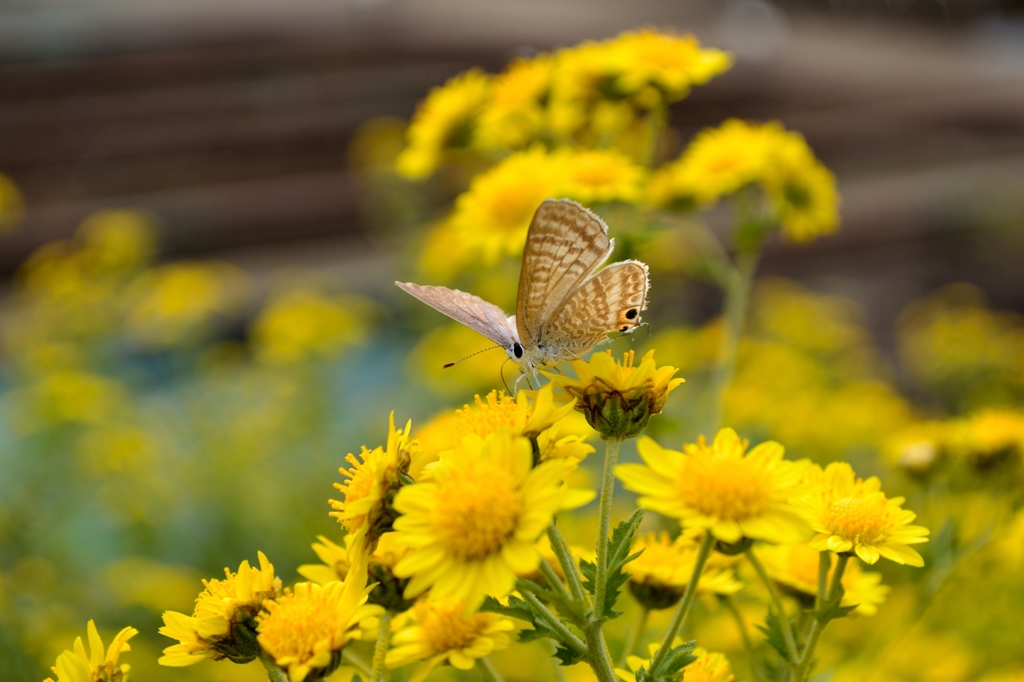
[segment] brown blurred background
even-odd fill
[[[648,24],[694,32],[703,43],[735,51],[738,66],[674,108],[675,122],[686,134],[730,116],[778,120],[804,134],[821,159],[837,174],[843,201],[843,230],[809,248],[769,250],[762,273],[793,277],[821,290],[852,296],[866,307],[868,325],[885,344],[895,316],[907,302],[947,282],[967,280],[983,286],[997,307],[1024,311],[1024,19],[1020,2],[763,2],[486,2],[349,0],[127,2],[122,0],[9,0],[0,6],[0,168],[22,188],[29,208],[18,231],[0,235],[0,281],[6,280],[38,245],[71,235],[84,216],[101,207],[142,207],[159,217],[164,257],[216,257],[234,262],[259,276],[289,262],[339,272],[353,289],[372,289],[392,279],[390,250],[381,247],[366,219],[359,184],[347,161],[347,147],[359,125],[377,116],[408,117],[429,88],[474,64],[496,71],[514,54],[566,45]]]

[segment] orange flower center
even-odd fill
[[[678,483],[678,489],[685,503],[704,515],[725,520],[737,521],[757,516],[765,509],[770,494],[769,481],[763,469],[748,459],[715,454],[710,456],[702,455],[690,455],[685,473]]]
[[[436,604],[423,603],[422,608],[417,608],[417,617],[426,639],[433,651],[440,653],[464,648],[472,644],[485,624],[487,618],[481,614],[475,614],[467,620],[462,603],[455,600],[446,600]]]
[[[873,544],[884,540],[889,524],[889,520],[884,501],[849,497],[833,501],[829,504],[825,517],[825,524],[833,534],[858,544]]]

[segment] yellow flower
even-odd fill
[[[382,607],[365,604],[370,587],[364,587],[366,576],[365,567],[353,570],[345,582],[331,582],[324,586],[306,582],[298,583],[275,600],[266,602],[265,611],[258,616],[258,640],[260,645],[278,667],[287,672],[289,682],[301,682],[314,671],[325,675],[333,670],[340,661],[338,654],[351,640],[371,636],[383,611]]]
[[[421,599],[410,611],[396,619],[395,630],[391,640],[391,648],[386,657],[386,665],[390,670],[421,660],[409,682],[422,682],[436,666],[447,662],[459,670],[468,670],[474,667],[476,660],[508,647],[512,640],[510,634],[516,627],[511,618],[491,613],[467,614],[464,604],[452,597],[435,601]]]
[[[966,459],[976,466],[983,467],[990,464],[1002,456],[1013,454],[1019,456],[1024,454],[1024,413],[1002,408],[988,408],[977,412],[964,419],[951,421],[947,428],[947,443],[952,455]]]
[[[410,607],[411,603],[404,601],[403,594],[408,581],[394,576],[394,567],[406,552],[406,548],[397,541],[397,534],[392,532],[381,535],[376,547],[369,557],[368,570],[370,583],[376,583],[368,597],[369,603],[379,605],[392,612],[404,611]],[[339,546],[323,536],[318,536],[319,543],[313,543],[312,548],[324,564],[307,564],[299,566],[298,573],[309,580],[322,586],[334,581],[343,580],[348,574],[351,566],[350,559],[355,535],[349,534],[344,537],[344,546]]]
[[[395,429],[393,411],[389,418],[389,429],[386,448],[378,447],[371,451],[364,446],[358,458],[350,452],[345,460],[352,465],[350,469],[340,468],[339,472],[349,480],[333,484],[345,497],[341,500],[330,500],[330,504],[336,511],[329,513],[343,526],[371,548],[380,536],[390,530],[395,517],[392,501],[396,492],[408,480],[408,473],[418,449],[417,443],[410,440],[411,420],[404,429]]]
[[[430,480],[401,488],[395,500],[395,508],[402,514],[395,523],[395,530],[401,534],[400,540],[410,551],[395,567],[395,575],[412,578],[405,595],[412,598],[431,588],[431,600],[452,596],[464,602],[469,610],[475,609],[487,594],[501,599],[512,591],[517,575],[534,570],[541,559],[534,543],[549,525],[568,494],[562,483],[565,466],[560,459],[533,466],[530,441],[503,429],[484,438],[469,434],[456,449],[442,454],[441,460],[432,467]]]
[[[665,609],[674,605],[681,599],[693,572],[698,550],[693,535],[682,535],[674,540],[670,539],[667,532],[640,535],[634,542],[630,552],[644,551],[639,557],[626,565],[624,570],[629,576],[629,589],[641,604],[650,609]],[[733,570],[729,567],[718,565],[708,565],[702,573],[698,583],[698,593],[733,594],[742,589],[742,584],[737,580]]]
[[[450,220],[451,234],[463,250],[481,256],[484,265],[494,265],[502,256],[518,256],[522,251],[529,225],[536,210],[544,200],[556,194],[563,183],[560,173],[560,164],[540,146],[511,155],[490,169],[476,176],[471,183],[469,189],[456,199],[455,208]]]
[[[84,252],[94,271],[106,275],[130,275],[150,263],[156,248],[156,233],[153,220],[146,214],[136,210],[100,210],[87,217],[78,230],[79,239],[84,241]]]
[[[558,154],[563,170],[564,194],[585,204],[617,201],[634,202],[640,200],[645,174],[644,169],[623,153],[611,150],[568,150]]]
[[[17,186],[4,174],[0,174],[0,233],[13,227],[19,222],[24,211],[24,198]]]
[[[241,304],[247,280],[243,272],[224,263],[191,263],[181,262],[150,270],[143,274],[132,286],[130,297],[134,299],[126,320],[127,327],[145,342],[157,346],[164,346],[193,340],[207,331],[214,318],[232,312]]]
[[[697,134],[678,160],[665,165],[652,176],[648,188],[648,202],[655,206],[675,205],[685,207],[708,205],[753,183],[759,183],[770,200],[772,217],[780,224],[784,235],[800,243],[837,230],[839,198],[832,173],[816,159],[805,139],[798,133],[785,130],[779,122],[756,123],[730,118],[718,127],[706,129]]]
[[[260,313],[252,324],[252,336],[258,358],[270,364],[288,364],[312,358],[329,358],[338,354],[344,347],[361,344],[366,336],[370,303],[365,299],[355,296],[328,297],[312,290],[297,290],[274,297]]]
[[[696,444],[686,444],[683,452],[665,449],[648,437],[638,441],[638,449],[644,464],[627,464],[616,467],[616,474],[628,489],[640,494],[640,505],[670,517],[682,519],[685,526],[706,529],[718,539],[732,544],[746,538],[782,542],[803,540],[808,533],[807,526],[789,505],[790,498],[800,490],[800,481],[808,463],[783,460],[784,450],[780,444],[768,440],[744,455],[748,442],[740,439],[732,428],[722,428],[710,447],[701,436]]]
[[[835,177],[825,166],[818,161],[802,137],[796,133],[788,133],[777,149],[772,171],[765,181],[766,191],[774,200],[783,234],[796,242],[807,242],[823,234],[833,233],[838,227],[840,199],[836,187]]]
[[[818,591],[818,574],[820,554],[808,545],[803,543],[788,545],[758,547],[757,556],[763,563],[768,575],[808,608],[812,606]],[[841,581],[844,591],[841,606],[856,606],[856,613],[867,616],[877,614],[879,604],[884,602],[891,588],[881,583],[882,577],[880,573],[862,571],[858,562],[849,562],[846,567]],[[835,566],[833,561],[829,574],[830,583],[834,574]]]
[[[909,425],[889,437],[884,444],[883,451],[889,462],[912,474],[922,476],[927,475],[933,468],[946,445],[949,429],[946,424],[939,422],[922,422]]]
[[[571,362],[578,379],[559,374],[543,373],[556,385],[577,401],[576,409],[585,414],[589,424],[605,438],[629,438],[639,434],[645,427],[650,417],[661,412],[670,392],[685,381],[681,378],[672,378],[677,369],[669,366],[655,367],[653,349],[644,356],[639,366],[634,367],[634,351],[625,352],[622,364],[616,362],[611,353],[595,353],[589,361],[578,360]]]
[[[680,674],[680,679],[686,682],[731,682],[735,679],[730,669],[729,660],[720,652],[710,652],[701,647],[697,647],[692,651],[696,659],[685,667]],[[630,670],[615,669],[616,675],[626,682],[634,682],[638,669],[647,667],[660,647],[659,643],[652,643],[649,647],[649,659],[644,659],[638,656],[628,656],[627,661]],[[673,647],[681,645],[683,640],[677,638],[673,643]]]
[[[480,146],[486,149],[506,148],[511,149],[520,149],[535,141],[544,130],[547,120],[544,102],[550,91],[554,60],[550,55],[541,54],[531,59],[516,59],[500,74],[493,79],[492,97],[480,119],[478,138]]]
[[[491,95],[491,85],[489,77],[477,68],[451,78],[444,86],[432,89],[417,111],[408,129],[408,145],[396,159],[396,172],[409,179],[423,179],[434,173],[442,162],[445,151],[470,147],[474,139],[477,120]]]
[[[811,547],[818,551],[853,552],[868,564],[875,564],[881,556],[898,563],[919,567],[924,565],[922,557],[907,545],[927,542],[929,531],[926,527],[909,525],[917,515],[901,508],[903,497],[889,499],[880,491],[881,484],[877,476],[864,480],[856,477],[851,466],[843,462],[834,462],[822,470],[817,464],[807,471],[806,482],[812,492],[794,501],[795,505],[817,534],[811,541]]]
[[[549,384],[536,391],[520,391],[514,398],[496,390],[490,392],[484,401],[477,394],[474,406],[465,405],[463,409],[456,410],[457,417],[453,424],[453,443],[459,443],[464,435],[473,434],[483,437],[495,432],[503,426],[510,428],[516,435],[534,438],[571,413],[574,408],[574,402],[559,404],[554,403],[553,387]]]
[[[702,85],[715,76],[728,70],[733,63],[729,54],[713,48],[702,49],[693,35],[678,36],[649,29],[625,32],[609,42],[609,47],[613,50],[619,71],[612,87],[620,93],[640,96],[640,104],[652,105],[663,100],[666,104],[686,97],[693,85]],[[649,88],[657,91],[658,98],[654,100]]]
[[[108,648],[104,651],[104,646],[93,620],[88,620],[87,633],[89,644],[88,655],[80,636],[75,639],[73,651],[65,650],[57,659],[55,664],[51,669],[57,676],[56,682],[127,682],[130,666],[126,664],[117,665],[120,652],[131,650],[127,641],[139,633],[134,627],[126,627],[116,635]],[[47,678],[45,682],[54,682],[53,678]]]
[[[205,589],[197,599],[192,618],[179,612],[168,611],[163,614],[164,627],[160,628],[159,633],[180,642],[165,649],[159,663],[166,666],[177,667],[189,666],[206,659],[219,660],[226,657],[237,662],[247,662],[258,656],[259,650],[246,634],[251,634],[254,619],[261,609],[265,600],[277,598],[281,590],[281,581],[274,576],[274,569],[263,553],[259,552],[260,569],[252,568],[247,560],[242,562],[236,574],[225,568],[225,580],[203,580]]]

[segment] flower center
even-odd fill
[[[517,525],[521,502],[515,479],[510,473],[474,463],[455,470],[442,482],[433,514],[434,525],[448,551],[463,560],[480,560],[500,550]]]
[[[520,178],[518,185],[506,187],[491,197],[489,209],[494,225],[505,231],[511,232],[520,229],[529,224],[531,218],[541,200],[547,195],[547,190],[539,183],[532,183],[526,178]]]
[[[478,394],[475,398],[476,403],[474,407],[468,406],[460,410],[455,410],[458,417],[455,422],[456,442],[460,441],[462,436],[472,433],[484,437],[496,431],[503,425],[515,428],[517,424],[517,405],[514,399],[509,396],[492,391],[484,402]]]
[[[679,492],[687,504],[705,515],[726,520],[741,520],[756,516],[763,511],[770,493],[766,473],[749,460],[737,457],[717,455],[691,455],[684,475],[678,483]]]
[[[474,642],[479,632],[486,622],[486,618],[478,613],[466,620],[462,603],[455,600],[446,600],[438,604],[431,604],[417,614],[423,632],[431,648],[437,653],[465,648]]]
[[[858,544],[872,544],[884,540],[889,521],[884,504],[877,501],[849,497],[836,500],[829,504],[825,519],[826,526],[836,535]]]
[[[333,642],[333,636],[337,628],[338,610],[336,604],[330,603],[318,594],[310,594],[304,600],[290,594],[280,598],[272,614],[264,619],[259,626],[259,643],[278,660],[289,656],[301,663],[313,658],[317,643]]]

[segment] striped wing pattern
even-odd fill
[[[498,306],[485,301],[479,297],[461,291],[439,286],[426,286],[409,283],[396,282],[397,286],[438,311],[472,329],[505,348],[510,349],[515,341],[515,334],[504,313]]]
[[[623,261],[605,268],[583,283],[567,300],[552,322],[543,329],[544,343],[567,350],[574,356],[584,353],[605,340],[609,332],[628,332],[639,324],[641,311],[646,308],[646,296],[649,286],[647,265],[637,261]]]
[[[613,241],[607,236],[608,228],[599,217],[575,202],[564,200],[545,200],[538,209],[530,225],[526,241],[517,297],[516,320],[520,339],[525,347],[537,346],[553,317],[574,292],[578,290],[589,275],[609,257],[613,248]]]

